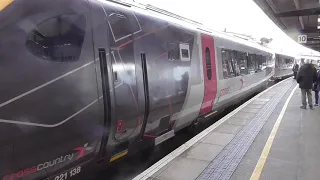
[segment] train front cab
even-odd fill
[[[108,86],[110,75],[106,65],[108,59],[109,46],[108,41],[104,36],[108,32],[108,28],[102,24],[96,26],[97,35],[93,36],[92,26],[96,22],[103,22],[92,14],[91,5],[85,0],[22,0],[14,1],[0,11],[0,101],[0,179],[5,180],[28,179],[42,179],[48,177],[55,180],[68,179],[78,176],[90,162],[95,163],[106,156],[108,163],[112,157],[112,150],[108,151],[109,145],[107,143],[112,127],[116,127],[116,122],[112,123],[109,116],[113,98],[108,92],[113,88]],[[98,21],[91,21],[92,18]]]

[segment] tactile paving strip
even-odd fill
[[[287,81],[289,82],[284,82],[284,85],[281,85],[270,90],[277,92],[265,105],[257,114],[235,137],[216,157],[199,176],[196,180],[229,180],[244,156],[247,151],[265,123],[276,107],[282,98],[286,93],[289,89],[293,89],[293,87],[297,84],[292,81]]]

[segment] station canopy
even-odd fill
[[[290,37],[296,41],[307,47],[320,52],[320,0],[254,0],[257,5],[265,12],[274,23],[278,26]],[[306,36],[306,41],[301,41],[301,37],[305,38]]]

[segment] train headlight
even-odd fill
[[[14,0],[0,0],[0,12],[2,10],[12,3]]]

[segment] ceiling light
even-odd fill
[[[320,18],[318,18],[318,22],[320,22]]]
[[[319,29],[320,29],[320,26],[316,27]]]

